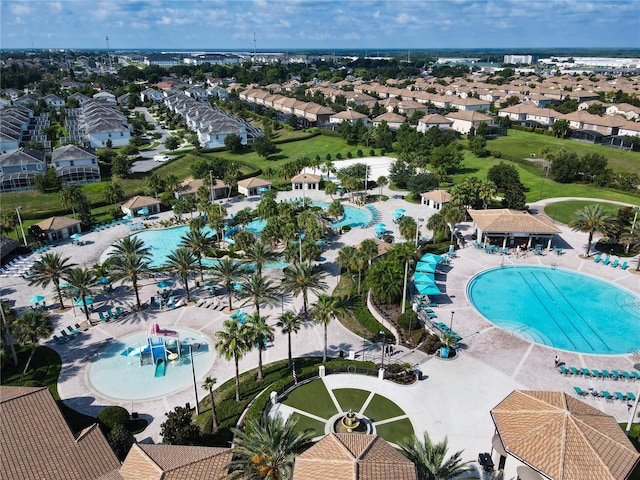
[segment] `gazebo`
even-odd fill
[[[80,232],[80,221],[68,217],[60,216],[55,216],[46,219],[36,224],[47,236],[50,241],[55,241],[70,238],[72,235]]]
[[[492,443],[492,460],[504,473],[504,478],[518,478],[522,480],[545,480],[549,479],[576,480],[590,479],[607,480],[627,480],[640,460],[640,455],[613,417],[563,392],[514,390],[490,412],[496,428]]]
[[[477,239],[484,244],[491,243],[495,245],[500,244],[504,247],[524,246],[531,249],[532,244],[543,244],[550,250],[554,236],[562,231],[551,223],[546,217],[534,216],[525,211],[506,209],[489,209],[487,210],[469,210],[468,212],[474,222],[477,234]]]
[[[141,216],[146,216],[150,214],[159,213],[160,211],[160,202],[153,197],[143,196],[136,196],[123,203],[121,208],[125,215],[130,215],[133,217],[140,215]]]

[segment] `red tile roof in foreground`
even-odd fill
[[[533,391],[515,390],[490,412],[506,451],[548,477],[558,480],[626,480],[640,459],[640,455],[613,417],[563,392]]]
[[[75,480],[83,480],[94,479],[118,468],[120,463],[96,423],[74,436],[51,394],[46,387],[37,388],[2,386],[0,390],[0,460],[1,470],[0,477],[8,479],[32,480]]]

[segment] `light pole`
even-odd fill
[[[302,242],[304,234],[303,232],[300,232],[298,236],[299,240],[299,261],[301,264],[303,260],[302,253]]]
[[[452,311],[451,312],[450,329],[452,332],[453,330],[453,323],[454,313],[456,312]]]
[[[194,361],[193,358],[193,348],[199,349],[200,343],[196,343],[192,345],[190,343],[189,348],[190,358],[192,370],[192,375],[194,388],[195,400],[195,404],[196,414],[199,415],[199,408],[198,393],[196,381]]]
[[[409,260],[408,258],[405,262],[404,280],[403,285],[403,291],[402,300],[401,313],[404,314],[406,309],[405,303],[406,303],[407,290],[408,278],[408,274]]]
[[[416,225],[416,237],[415,241],[416,247],[418,246],[419,234],[419,230],[420,226],[424,220],[423,218],[417,218],[418,221]]]
[[[214,185],[213,181],[212,170],[209,171],[210,177],[210,203],[213,204],[214,200],[214,191],[213,187]]]
[[[21,229],[24,245],[26,248],[27,246],[27,242],[25,234],[21,217],[19,211],[24,207],[20,206],[17,206],[16,209],[17,216],[19,221],[19,224]]]
[[[634,230],[638,215],[638,211],[640,210],[640,206],[634,206],[635,213],[634,214],[634,218],[631,227],[630,235],[633,236]],[[625,253],[628,253],[630,247],[630,243],[628,243],[625,250]]]
[[[383,331],[379,331],[379,334],[382,335],[382,343],[381,362],[381,368],[384,368],[384,358],[386,342],[386,336],[384,332]]]

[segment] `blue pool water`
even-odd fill
[[[181,358],[167,362],[164,376],[155,377],[155,364],[141,365],[136,349],[147,344],[147,332],[140,332],[115,340],[93,358],[87,372],[87,381],[94,390],[107,398],[122,400],[142,400],[160,397],[191,387],[193,383],[188,347],[183,346]],[[213,344],[210,339],[199,332],[182,328],[177,329],[180,341],[200,345],[198,349],[193,348],[193,356],[196,378],[201,380],[212,367],[214,360]]]
[[[467,286],[467,295],[473,305],[487,319],[510,333],[547,346],[572,351],[591,354],[624,354],[640,348],[640,297],[631,292],[593,277],[566,270],[531,266],[514,266],[494,269],[481,273],[472,279]]]
[[[332,228],[337,229],[341,228],[345,226],[349,226],[353,228],[357,227],[361,227],[368,223],[370,223],[372,219],[371,213],[369,211],[348,205],[344,205],[344,216],[340,221],[332,223]],[[313,205],[326,209],[331,205],[325,202],[314,202]]]

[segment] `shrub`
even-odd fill
[[[429,354],[434,354],[438,351],[440,347],[444,346],[444,345],[438,336],[434,334],[429,334],[425,338],[421,347],[422,350]]]
[[[348,153],[347,151],[347,156],[349,159],[353,158],[353,155],[350,150]]]
[[[363,151],[360,149],[358,149],[357,154],[358,157],[363,157],[364,155]]]
[[[397,318],[397,322],[398,326],[405,330],[409,330],[409,328],[414,329],[419,326],[419,321],[416,313],[412,310],[407,310]]]
[[[352,228],[348,225],[346,225],[342,227],[342,232],[345,233],[349,232],[351,229]]]
[[[498,159],[502,157],[502,153],[499,151],[492,151],[491,154],[493,157]]]
[[[339,151],[336,155],[336,159],[340,160],[342,159],[342,155]]]
[[[375,156],[375,150],[373,149],[371,149],[369,153],[369,154],[371,157]]]
[[[129,421],[130,416],[128,411],[124,408],[119,406],[108,406],[103,409],[98,415],[98,420],[106,429],[110,431],[117,425],[122,425],[126,427]]]

